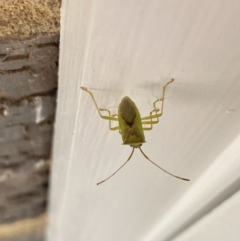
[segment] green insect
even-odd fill
[[[146,142],[145,140],[144,131],[148,131],[152,129],[152,125],[158,123],[160,118],[163,114],[164,100],[166,88],[168,85],[174,81],[174,79],[170,80],[172,81],[167,82],[164,86],[162,90],[162,98],[157,100],[153,102],[153,109],[150,113],[150,115],[142,118],[141,117],[138,109],[134,102],[128,97],[124,97],[119,105],[118,110],[118,115],[111,115],[111,112],[108,110],[99,108],[93,95],[87,88],[81,86],[81,89],[89,93],[96,107],[101,118],[109,121],[109,128],[113,131],[118,130],[122,137],[123,145],[129,145],[132,147],[132,151],[126,162],[111,175],[107,178],[96,184],[98,185],[104,182],[109,179],[119,171],[131,158],[135,149],[135,148],[139,148],[144,157],[148,160],[153,164],[165,172],[172,176],[185,181],[190,181],[189,179],[183,178],[172,174],[162,168],[148,158],[141,148],[142,144]],[[112,127],[111,122],[114,121],[118,122],[118,126]],[[156,102],[161,102],[161,110],[156,107]],[[102,114],[101,112],[107,112],[108,116]]]

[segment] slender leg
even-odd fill
[[[118,118],[118,115],[116,114],[111,115],[114,117],[117,116]],[[119,134],[121,134],[121,130],[119,126]]]
[[[116,114],[111,115],[114,117],[117,117],[118,119],[118,115]],[[119,134],[121,134],[121,130],[119,126]]]
[[[108,120],[114,121],[118,121],[118,118],[111,116],[103,116],[101,113],[99,108],[93,95],[91,91],[90,91],[86,88],[85,87],[81,87],[81,89],[89,93],[95,105],[95,107],[96,107],[99,114],[101,118]]]
[[[166,83],[163,88],[162,93],[162,97],[161,99],[157,99],[153,104],[154,109],[151,113],[150,111],[150,116],[148,116],[141,118],[142,122],[142,124],[149,124],[152,126],[148,128],[143,128],[143,130],[151,130],[153,124],[157,124],[159,121],[159,119],[157,119],[163,115],[163,113],[164,103],[166,87],[175,80],[173,78],[172,80]],[[162,102],[161,109],[162,110],[160,110],[156,108],[156,104],[159,100],[160,101]],[[155,112],[155,114],[151,114],[154,112]],[[155,118],[158,120],[153,120]],[[160,113],[157,112],[161,111],[160,112]]]
[[[153,116],[152,118],[152,113],[155,112],[156,113],[160,110],[158,109],[151,111],[150,114],[151,120],[147,121],[142,121],[142,124],[145,125],[146,124],[151,126],[149,127],[143,127],[144,132],[145,131],[148,131],[152,129],[153,126],[151,125],[158,123],[159,121],[158,117],[154,117],[158,119],[156,121],[152,120]],[[156,116],[155,114],[154,116]]]
[[[119,126],[112,127],[111,124],[112,119],[109,119],[109,129],[113,131],[116,130],[120,130],[119,127]],[[110,118],[111,117],[118,116],[116,115],[111,115],[111,114],[110,110],[106,109],[99,109],[100,111],[104,111],[108,112]]]
[[[148,131],[152,129],[152,126],[153,124],[157,124],[159,121],[158,117],[162,116],[161,115],[161,113],[158,113],[160,110],[156,108],[156,102],[161,101],[163,100],[161,99],[156,100],[153,104],[154,108],[154,110],[150,112],[150,116],[148,116],[141,119],[145,121],[142,121],[142,124],[152,125],[150,127],[144,127],[143,130]],[[152,120],[156,118],[158,120]],[[155,112],[154,116],[153,113],[153,112]]]

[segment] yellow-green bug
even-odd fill
[[[162,98],[157,100],[153,102],[154,109],[150,113],[150,115],[142,118],[141,117],[138,109],[134,102],[128,97],[124,97],[119,105],[118,110],[118,115],[111,115],[111,112],[108,110],[99,108],[93,95],[87,88],[83,87],[80,88],[89,93],[96,107],[101,118],[109,120],[109,126],[110,130],[118,130],[122,137],[123,143],[125,145],[129,145],[133,148],[131,153],[129,157],[126,162],[111,175],[107,178],[96,184],[98,185],[104,182],[110,178],[118,172],[131,158],[133,154],[135,148],[139,148],[144,157],[160,169],[174,177],[178,178],[185,181],[190,181],[189,179],[183,178],[172,174],[165,170],[149,159],[143,151],[142,152],[141,146],[145,141],[144,131],[152,130],[152,124],[156,124],[160,121],[158,118],[162,116],[163,112],[165,92],[167,86],[175,80],[173,78],[171,81],[167,82],[164,86],[162,90]],[[162,101],[161,110],[156,108],[156,102]],[[117,121],[120,125],[113,127],[111,126],[111,121]],[[104,111],[108,112],[108,116],[105,116],[100,113]],[[143,125],[148,125],[148,127],[144,127]]]

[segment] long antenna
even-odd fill
[[[131,153],[126,162],[111,175],[107,178],[103,180],[102,181],[97,183],[97,185],[101,184],[109,179],[117,173],[121,168],[127,164],[127,163],[131,158],[134,152],[134,149],[136,148],[133,148]]]
[[[147,160],[148,160],[153,164],[159,168],[163,171],[176,178],[186,181],[191,181],[189,179],[183,178],[172,174],[162,168],[148,158],[144,152],[142,150],[140,146],[139,148],[141,152]]]

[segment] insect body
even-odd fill
[[[135,104],[130,98],[126,96],[122,100],[119,106],[118,113],[118,117],[120,133],[121,133],[124,146],[125,145],[129,145],[133,147],[137,148],[142,145],[145,141],[144,131],[143,131],[140,113],[139,113],[138,109]]]
[[[165,170],[149,159],[143,151],[142,152],[141,146],[145,141],[144,131],[148,131],[152,129],[152,125],[159,123],[159,117],[161,117],[163,113],[164,102],[165,92],[167,86],[175,80],[173,78],[171,81],[167,82],[163,88],[162,93],[162,98],[156,100],[153,104],[154,109],[150,113],[150,115],[142,118],[141,117],[138,109],[134,102],[128,97],[124,97],[119,105],[118,110],[118,115],[111,115],[111,112],[108,110],[99,108],[93,95],[86,87],[80,87],[85,91],[89,93],[99,113],[100,117],[109,121],[109,126],[110,130],[118,130],[122,137],[123,145],[129,145],[132,147],[132,151],[129,157],[126,162],[111,175],[107,178],[96,184],[98,185],[104,182],[110,178],[118,172],[131,158],[133,154],[135,148],[139,148],[144,157],[160,169],[174,177],[178,178],[185,181],[190,181],[189,179],[183,178],[172,174]],[[157,102],[161,102],[161,110],[155,107]],[[116,121],[120,125],[112,127],[112,121]],[[102,112],[107,112],[109,115],[102,115]]]

